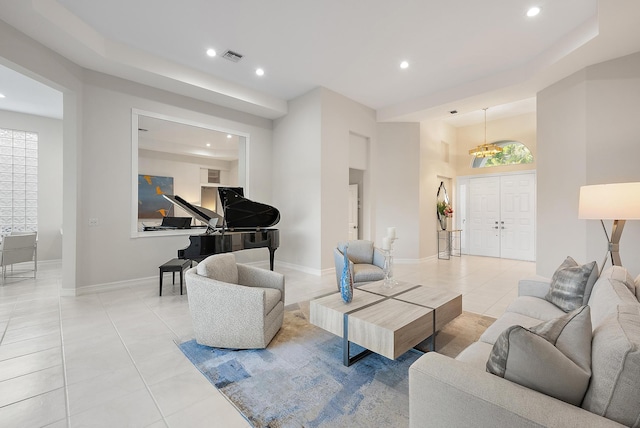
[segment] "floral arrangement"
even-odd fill
[[[441,216],[450,217],[452,216],[453,212],[451,205],[443,201],[441,201],[437,203],[437,210],[438,212]]]

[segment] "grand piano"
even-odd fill
[[[279,230],[270,228],[280,221],[280,213],[275,207],[252,201],[244,197],[242,187],[219,187],[218,191],[223,211],[223,216],[208,209],[191,204],[177,195],[162,195],[167,199],[189,213],[195,218],[208,225],[205,233],[198,235],[189,235],[190,245],[183,249],[178,249],[178,258],[201,261],[210,255],[255,248],[268,248],[270,255],[270,269],[273,270],[275,250],[279,247]]]

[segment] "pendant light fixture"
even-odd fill
[[[484,144],[479,145],[473,149],[469,150],[469,154],[474,156],[477,158],[482,158],[492,156],[498,153],[502,152],[502,148],[494,144],[487,144],[486,132],[487,126],[487,112],[488,108],[484,108]]]

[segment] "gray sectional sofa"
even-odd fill
[[[416,361],[409,369],[410,397],[410,427],[541,427],[577,427],[640,426],[640,275],[635,281],[623,267],[615,266],[605,270],[596,281],[587,300],[592,336],[590,355],[590,376],[584,396],[578,405],[573,405],[502,377],[487,372],[487,362],[497,339],[511,326],[518,325],[528,328],[568,314],[545,299],[552,280],[539,277],[519,281],[519,296],[499,319],[474,343],[453,359],[433,352],[427,353]],[[550,362],[547,358],[541,358],[534,352],[526,355],[524,365],[543,367]],[[561,375],[556,377],[561,387],[565,377]]]

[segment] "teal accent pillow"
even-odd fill
[[[550,286],[549,291],[545,297],[546,300],[552,303],[566,312],[574,310],[587,303],[593,287],[598,277],[598,269],[595,261],[580,266],[573,258],[567,257],[553,275]]]

